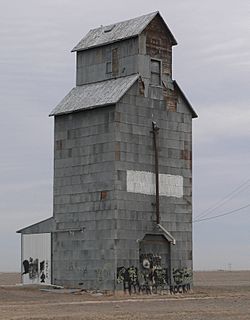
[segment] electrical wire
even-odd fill
[[[228,194],[221,200],[220,200],[217,202],[212,206],[208,208],[199,214],[196,218],[203,216],[205,213],[213,211],[215,208],[219,207],[222,202],[224,203],[229,199],[227,198],[231,199],[234,193],[238,191],[240,189],[247,183],[250,181],[250,179],[247,179],[246,181],[242,183],[236,188]],[[249,185],[244,188],[244,189],[249,186]]]
[[[246,181],[241,184],[227,195],[221,200],[217,202],[212,206],[208,208],[202,212],[197,216],[196,215],[195,219],[201,218],[206,216],[212,212],[216,209],[220,207],[228,201],[235,197],[238,194],[243,191],[250,186],[249,184],[242,189],[243,186],[247,184],[250,180],[250,179],[247,179]]]
[[[220,214],[210,217],[200,219],[196,219],[192,222],[194,223],[210,220],[225,216],[233,214],[248,207],[250,207],[250,204],[248,204],[244,206],[228,212]]]
[[[243,189],[240,190],[236,193],[232,195],[223,201],[221,201],[221,203],[214,207],[213,206],[213,210],[209,210],[211,211],[204,213],[206,214],[201,214],[196,217],[195,218],[195,219],[200,218],[202,218],[208,215],[214,211],[216,209],[217,209],[223,205],[227,202],[232,199],[240,193],[242,192],[250,186],[250,185],[245,186]]]

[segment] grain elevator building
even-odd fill
[[[140,17],[91,30],[72,50],[76,55],[76,85],[49,115],[54,116],[54,164],[53,217],[18,231],[22,238],[22,275],[24,283],[51,283],[68,287],[81,287],[87,289],[112,290],[140,290],[145,292],[178,286],[185,290],[192,284],[191,274],[192,270],[192,119],[197,116],[178,84],[172,78],[172,48],[177,42],[158,11]]]

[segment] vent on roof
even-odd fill
[[[111,25],[104,27],[104,32],[107,33],[111,31],[112,31],[115,26],[115,24],[114,24],[112,25]]]

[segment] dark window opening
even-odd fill
[[[112,62],[110,61],[106,63],[106,73],[109,74],[107,73],[112,73]]]
[[[154,85],[160,86],[161,84],[161,61],[152,59],[151,62],[151,84]]]

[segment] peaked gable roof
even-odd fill
[[[83,85],[77,86],[70,91],[64,98],[53,110],[49,115],[52,116],[75,112],[78,111],[109,105],[117,103],[135,82],[139,77],[138,73],[133,75],[129,76],[112,79]]]
[[[176,40],[158,11],[132,19],[116,23],[106,26],[102,26],[98,28],[90,30],[87,34],[72,50],[72,52],[77,51],[81,51],[89,49],[93,47],[104,45],[118,41],[130,38],[137,36],[143,32],[143,31],[154,18],[159,15],[164,23],[172,39],[173,45],[177,44]]]

